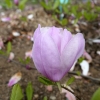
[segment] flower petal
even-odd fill
[[[65,71],[68,72],[73,65],[76,60],[83,54],[85,43],[85,41],[82,34],[80,33],[79,33],[75,35],[69,42],[64,49],[61,56],[62,63],[65,67]]]
[[[35,42],[35,40],[41,32],[40,30],[41,26],[41,25],[39,24],[37,29],[36,29],[34,33],[33,39]]]
[[[84,56],[88,61],[90,64],[92,62],[92,58],[90,54],[85,50],[83,54],[83,58]]]
[[[68,100],[76,100],[76,99],[75,95],[70,92],[69,91],[64,89],[63,87],[61,93],[66,93],[66,95],[65,95]],[[65,86],[67,88],[71,91],[73,92],[73,91],[68,85],[67,87]]]
[[[35,31],[37,33],[33,34],[36,36],[33,36],[37,39],[34,39],[34,42],[32,50],[32,56],[33,54],[32,58],[34,62],[35,66],[39,72],[45,76],[46,76],[46,72],[45,72],[42,60],[41,55],[41,42],[42,34]],[[37,31],[39,29],[38,27]],[[38,36],[37,37],[37,35],[38,35]]]
[[[85,60],[83,60],[80,64],[82,71],[83,76],[84,75],[88,75],[89,69],[89,63]]]
[[[19,72],[17,73],[11,77],[11,79],[9,81],[8,85],[9,87],[15,84],[20,80],[22,76],[21,72]]]
[[[1,18],[1,21],[4,22],[9,22],[11,19],[8,17],[4,17],[6,18]]]
[[[8,60],[8,62],[12,61],[14,59],[15,55],[13,52],[10,52]]]
[[[53,27],[51,28],[52,32],[51,30],[50,34],[53,40],[59,51],[60,51],[61,45],[61,38],[63,30],[62,28]]]
[[[67,30],[65,29],[64,29],[62,38],[61,43],[61,52],[62,52],[64,48],[72,37],[71,33]]]
[[[29,57],[30,58],[32,58],[32,50],[25,52],[25,59]]]
[[[47,73],[47,77],[52,80],[54,81],[58,81],[62,76],[62,72],[60,71],[62,71],[61,67],[60,58],[60,54],[57,47],[56,46],[53,40],[50,36],[50,34],[44,34],[41,41],[41,47],[42,45],[41,50],[41,58],[44,66],[44,70],[45,69]]]

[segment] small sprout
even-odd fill
[[[8,55],[11,51],[12,47],[11,42],[8,42],[7,47],[7,53]]]
[[[75,77],[71,76],[73,77],[69,78],[66,84],[67,86],[71,84],[75,81]]]
[[[24,95],[23,94],[22,90],[19,84],[15,84],[12,89],[12,91],[11,95],[10,100],[23,100]]]

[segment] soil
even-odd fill
[[[63,27],[56,23],[54,19],[52,19],[51,15],[46,13],[41,7],[37,6],[35,6],[35,7],[31,9],[27,8],[26,10],[22,12],[13,10],[9,11],[4,11],[5,15],[12,17],[12,20],[9,22],[4,22],[0,21],[0,35],[5,43],[5,47],[6,47],[8,41],[10,40],[12,44],[12,51],[15,55],[15,57],[13,61],[11,62],[7,62],[7,57],[0,55],[0,100],[10,100],[10,96],[12,87],[8,87],[7,85],[10,78],[16,73],[20,71],[22,74],[22,78],[18,83],[20,84],[24,92],[24,89],[29,81],[31,81],[33,85],[34,91],[34,93],[33,100],[43,100],[43,97],[46,96],[48,97],[48,100],[66,100],[65,95],[60,93],[57,87],[55,86],[53,86],[53,90],[51,92],[46,89],[45,85],[44,85],[38,81],[38,76],[41,75],[35,68],[35,67],[32,61],[31,60],[30,66],[35,69],[29,70],[27,70],[24,65],[23,67],[18,60],[20,58],[25,58],[25,53],[26,51],[30,51],[32,48],[33,42],[29,39],[26,37],[30,35],[31,36],[33,35],[34,31],[37,27],[38,24],[41,24],[43,26],[54,26]],[[100,24],[100,19],[97,20],[91,23],[87,23],[87,26],[84,25],[80,23],[79,24],[80,31],[83,33],[86,41],[86,50],[91,56],[93,60],[90,64],[90,68],[89,72],[90,72],[92,77],[97,78],[99,78],[100,76],[100,72],[99,74],[100,68],[100,55],[99,55],[96,53],[99,49],[100,51],[100,44],[98,43],[93,43],[88,39],[100,38],[100,27],[99,22]],[[76,95],[82,100],[90,100],[93,94],[99,86],[100,84],[100,82],[97,82],[89,79],[83,78],[81,79],[76,79],[74,83],[71,86],[73,89]],[[26,16],[30,14],[33,14],[33,18],[29,20],[25,21],[20,20],[20,16]],[[63,82],[65,83],[68,78],[72,76],[71,74],[67,75],[62,79],[62,84]],[[12,37],[12,32],[14,32],[15,31],[20,33],[20,36],[16,37]],[[70,25],[68,25],[63,28],[65,28],[70,27],[73,34],[74,33],[75,35],[75,28]],[[79,65],[77,64],[75,68],[75,70],[77,70],[81,71],[81,69]],[[3,49],[5,52],[6,48],[3,48]],[[25,97],[24,100],[26,100]]]

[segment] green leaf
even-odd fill
[[[47,100],[47,96],[44,96],[43,100]]]
[[[23,10],[25,7],[25,5],[28,0],[21,0],[19,6],[18,5],[19,9]]]
[[[91,100],[100,100],[100,88],[98,88],[93,95]]]
[[[27,22],[27,17],[25,16],[23,16],[19,19],[22,21]]]
[[[50,9],[48,5],[44,2],[40,2],[41,6],[47,10],[49,10]]]
[[[56,9],[59,5],[60,4],[59,0],[55,0],[53,7],[53,9]]]
[[[18,59],[20,63],[25,64],[25,60],[24,60],[21,58]]]
[[[25,64],[28,64],[31,60],[28,56],[25,60]]]
[[[5,0],[6,5],[8,8],[12,8],[12,1],[10,0]]]
[[[0,54],[3,55],[5,54],[5,52],[1,50],[0,49]]]
[[[33,89],[32,84],[33,83],[29,82],[26,88],[26,92],[27,100],[32,100],[33,94]]]
[[[8,42],[7,47],[7,54],[9,54],[12,48],[11,42]]]
[[[13,87],[11,95],[10,100],[22,100],[23,99],[23,95],[22,90],[19,84],[15,84]]]
[[[66,85],[70,85],[71,84],[75,81],[75,77],[72,76],[66,83]]]
[[[81,57],[78,59],[78,63],[81,63],[84,59],[85,58]]]
[[[61,23],[63,26],[67,25],[68,22],[67,19],[63,19],[62,18]]]
[[[60,20],[54,15],[53,17],[59,24],[63,26],[67,25],[68,22],[67,19],[63,18],[65,19]]]
[[[45,85],[54,85],[55,83],[48,79],[44,77],[38,77],[38,80]]]

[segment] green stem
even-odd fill
[[[59,82],[56,82],[57,85],[60,92],[61,92],[61,86]]]

